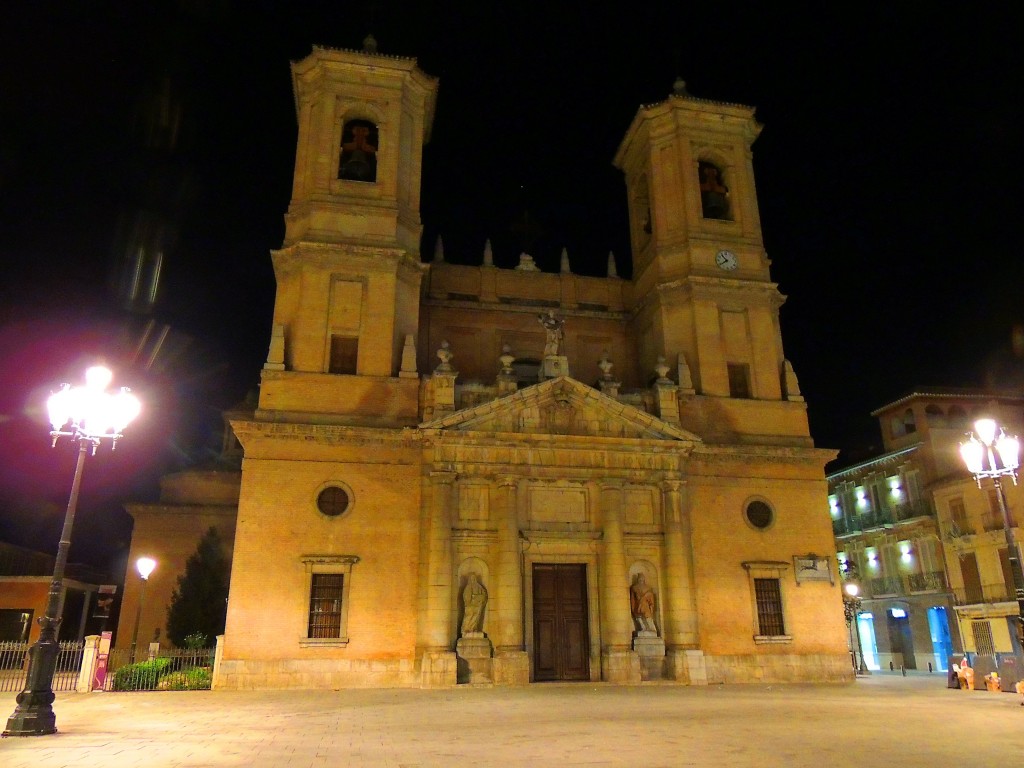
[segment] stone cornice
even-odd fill
[[[249,420],[230,422],[237,436],[244,446],[246,439],[253,437],[308,443],[314,441],[319,444],[336,445],[415,447],[422,441],[416,430],[407,428],[380,428],[317,424],[263,422]]]
[[[428,267],[403,249],[383,246],[372,246],[304,241],[300,241],[272,251],[271,256],[276,272],[287,273],[303,266],[311,266],[321,269],[337,269],[341,261],[357,265],[356,270],[363,273],[378,272],[392,272],[401,267],[411,268],[422,273],[427,271]]]
[[[705,443],[695,448],[691,455],[691,459],[701,459],[711,461],[726,461],[745,460],[749,457],[755,457],[760,461],[766,461],[772,463],[809,463],[822,466],[837,455],[837,450],[808,447],[757,445],[714,445]]]

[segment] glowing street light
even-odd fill
[[[866,667],[857,620],[863,599],[859,597],[860,587],[855,581],[848,581],[844,586],[843,602],[845,618],[849,629],[851,644],[851,651],[855,656],[853,664],[855,674],[870,675],[870,670]],[[856,649],[853,648],[855,637]]]
[[[960,446],[961,458],[981,489],[982,479],[989,478],[993,479],[1002,520],[1010,570],[1012,575],[1018,608],[1018,637],[1024,641],[1024,577],[1002,485],[1002,478],[1009,477],[1016,486],[1019,465],[1020,443],[1016,436],[1009,436],[992,418],[975,421],[974,432]]]
[[[145,557],[139,557],[136,562],[136,568],[141,578],[142,584],[135,619],[131,645],[131,663],[135,662],[136,649],[138,633],[146,586],[148,578],[155,568],[157,563],[153,558]]]
[[[45,612],[39,620],[41,629],[39,639],[30,649],[26,687],[17,697],[17,707],[8,720],[3,736],[24,736],[52,734],[56,732],[52,703],[55,698],[52,687],[59,649],[58,636],[60,599],[86,454],[94,454],[103,440],[109,440],[113,450],[123,430],[141,411],[141,402],[125,387],[115,394],[105,391],[113,376],[109,369],[96,365],[85,372],[85,386],[75,387],[66,384],[49,398],[47,405],[51,426],[50,436],[55,447],[60,438],[67,437],[78,443],[79,451]]]

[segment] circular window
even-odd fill
[[[349,509],[351,501],[349,493],[346,489],[336,485],[331,485],[322,489],[317,496],[317,506],[320,512],[326,516],[331,517],[336,517],[342,515]]]
[[[763,530],[767,528],[772,524],[774,515],[772,509],[766,502],[758,500],[754,500],[747,505],[745,513],[747,521],[754,527],[758,529]]]

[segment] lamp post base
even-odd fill
[[[20,704],[8,720],[6,728],[3,732],[3,737],[14,736],[26,736],[49,735],[57,732],[54,713],[50,704],[29,704],[23,708]]]
[[[52,689],[52,682],[58,659],[59,645],[55,638],[59,620],[53,620],[45,617],[39,621],[43,628],[43,637],[29,649],[29,670],[25,688],[16,698],[17,705],[15,711],[9,718],[2,736],[27,736],[52,734],[56,732],[55,717],[52,707],[55,695]]]

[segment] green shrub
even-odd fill
[[[172,662],[170,658],[157,658],[123,666],[114,673],[112,690],[117,691],[150,690],[156,689],[158,680],[168,669]]]
[[[207,647],[207,636],[199,631],[185,636],[184,641],[184,648],[191,650],[203,649]]]
[[[211,688],[212,676],[210,669],[203,667],[191,667],[167,674],[161,677],[157,685],[157,690],[207,690]]]

